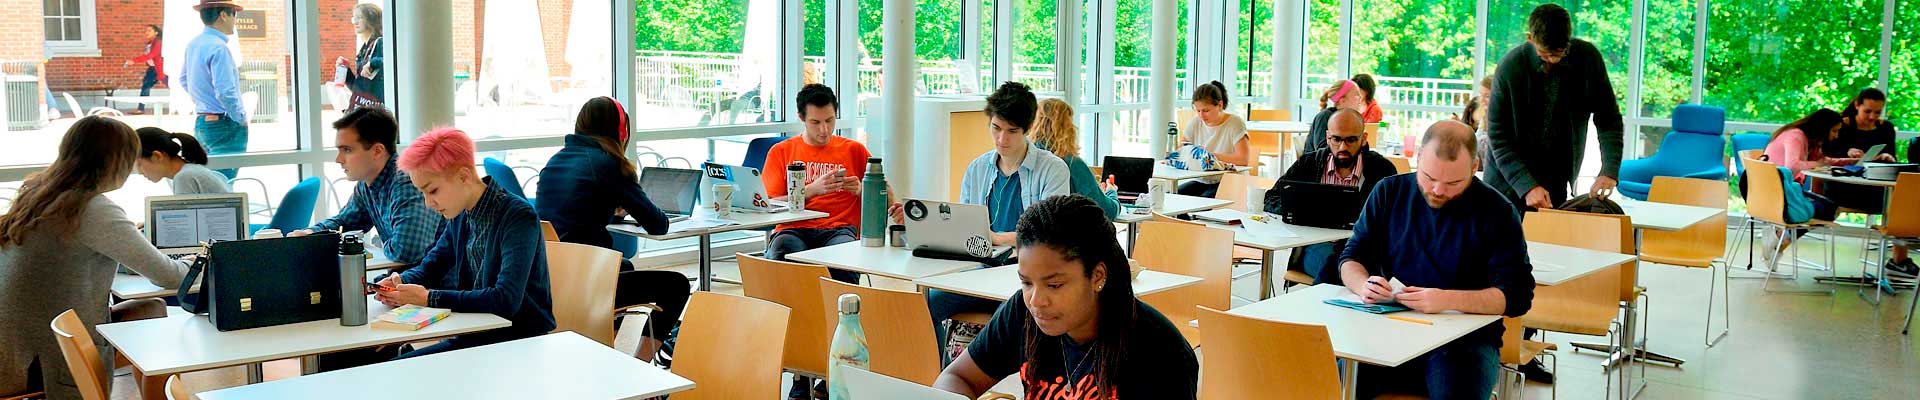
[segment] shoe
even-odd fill
[[[786,398],[789,400],[813,400],[810,391],[812,378],[797,376],[791,382],[791,387]]]
[[[1917,266],[1911,258],[1904,260],[1890,260],[1885,264],[1885,268],[1890,275],[1909,278],[1913,278],[1920,275],[1920,266]]]
[[[1551,385],[1554,381],[1554,377],[1553,373],[1547,370],[1540,361],[1536,359],[1518,367],[1519,371],[1525,376],[1527,380]]]

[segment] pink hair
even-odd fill
[[[474,165],[475,147],[473,142],[463,131],[450,127],[439,127],[431,130],[414,140],[401,154],[398,165],[402,171],[410,171],[444,172],[456,167],[470,167]]]

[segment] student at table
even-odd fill
[[[1244,120],[1239,116],[1227,113],[1228,97],[1224,84],[1213,80],[1196,88],[1192,95],[1191,105],[1195,115],[1189,122],[1179,138],[1179,143],[1195,145],[1214,155],[1216,160],[1236,166],[1246,166],[1251,164],[1257,155],[1252,151]],[[1205,177],[1181,183],[1176,190],[1179,195],[1213,198],[1219,186],[1219,177]]]
[[[1371,75],[1362,73],[1354,75],[1351,79],[1359,88],[1361,96],[1363,96],[1365,108],[1362,110],[1363,118],[1365,123],[1380,123],[1384,117],[1384,112],[1376,100],[1375,94],[1377,93],[1377,82]]]
[[[397,126],[392,115],[384,109],[376,107],[363,107],[349,111],[332,125],[336,132],[337,162],[348,180],[355,182],[352,196],[339,213],[308,228],[289,232],[286,236],[299,237],[318,231],[355,231],[378,230],[380,246],[390,260],[408,264],[418,263],[426,254],[446,222],[427,206],[408,175],[401,172],[396,166]]]
[[[398,164],[425,199],[425,204],[449,221],[430,252],[418,265],[396,274],[387,274],[378,283],[394,290],[377,292],[377,299],[388,306],[413,305],[448,309],[461,313],[490,313],[511,321],[511,327],[456,336],[427,347],[400,354],[400,359],[542,335],[555,328],[548,270],[538,215],[524,199],[504,191],[489,178],[482,178],[475,170],[474,145],[464,132],[450,128],[438,128],[419,137],[403,152]]]
[[[205,194],[218,194],[231,192],[226,176],[207,168],[208,156],[205,148],[191,135],[180,133],[172,133],[156,127],[144,127],[136,130],[141,145],[140,154],[135,163],[137,171],[150,182],[159,182],[163,179],[170,179],[170,185],[174,195]]]
[[[1885,93],[1876,88],[1867,88],[1858,93],[1841,112],[1843,119],[1838,136],[1823,147],[1824,153],[1855,158],[1864,157],[1865,151],[1876,145],[1884,145],[1882,151],[1876,159],[1863,161],[1896,162],[1895,125],[1884,117],[1888,100]],[[1887,189],[1841,182],[1826,182],[1822,193],[1840,206],[1873,214],[1884,213]],[[1890,258],[1886,265],[1887,270],[1910,276],[1920,274],[1920,267],[1907,257],[1906,246],[1895,245],[1889,252]]]
[[[540,173],[540,184],[536,192],[538,216],[551,223],[561,241],[613,249],[613,238],[606,228],[610,222],[623,219],[622,213],[631,215],[646,232],[657,235],[667,233],[669,223],[663,211],[653,204],[638,184],[635,164],[627,159],[625,153],[631,128],[625,108],[613,98],[597,97],[586,102],[577,116],[574,133],[564,137],[565,146],[551,157]],[[630,260],[622,258],[615,293],[614,307],[624,308],[645,304],[656,304],[661,310],[650,315],[649,329],[637,348],[638,358],[651,361],[670,337],[691,292],[691,287],[685,275],[671,270],[636,270]]]
[[[1192,399],[1196,396],[1199,367],[1193,349],[1169,320],[1158,311],[1135,298],[1128,273],[1128,261],[1113,228],[1094,201],[1078,195],[1051,197],[1032,207],[1018,222],[1020,290],[1002,304],[976,340],[936,378],[935,387],[973,398],[1010,375],[1019,374],[1027,399]]]
[[[1079,140],[1071,106],[1056,97],[1039,101],[1039,110],[1034,123],[1031,136],[1036,147],[1054,154],[1063,160],[1071,172],[1070,181],[1072,193],[1085,196],[1099,204],[1109,221],[1118,216],[1121,206],[1112,194],[1113,187],[1092,173],[1091,168],[1079,155]]]
[[[784,170],[790,163],[801,162],[806,166],[805,209],[829,214],[824,218],[778,224],[766,247],[767,258],[785,261],[788,254],[856,241],[861,220],[861,179],[866,173],[867,160],[873,156],[861,142],[834,135],[839,102],[832,89],[822,84],[808,84],[802,88],[795,101],[805,127],[803,134],[779,142],[768,151],[760,179],[771,198],[784,198],[788,195]],[[858,284],[860,273],[829,268],[832,279],[852,284]],[[897,204],[889,207],[890,215],[898,209]]]
[[[1424,314],[1453,310],[1473,314],[1498,314],[1516,318],[1530,310],[1534,283],[1517,210],[1498,192],[1473,177],[1477,149],[1472,129],[1457,121],[1443,120],[1429,127],[1420,143],[1422,167],[1417,173],[1394,176],[1377,184],[1340,258],[1344,286],[1370,303],[1394,300]],[[1499,367],[1502,324],[1492,324],[1394,368],[1363,366],[1359,374],[1360,398],[1373,398],[1381,392],[1411,393],[1441,399],[1486,399],[1491,393]],[[1385,286],[1392,277],[1408,285],[1404,292],[1395,297]]]
[[[1324,91],[1320,98],[1321,109],[1311,122],[1307,137],[1304,143],[1303,152],[1312,152],[1327,148],[1326,143],[1326,137],[1331,117],[1339,110],[1351,110],[1357,112],[1363,112],[1366,107],[1364,97],[1363,90],[1351,80],[1342,80],[1335,83]]]
[[[990,241],[997,246],[1014,245],[1017,224],[1025,210],[1045,199],[1070,193],[1069,171],[1064,161],[1050,152],[1040,149],[1028,140],[1027,133],[1034,120],[1037,109],[1036,98],[1026,85],[1007,81],[988,97],[985,109],[995,149],[972,161],[969,165],[962,180],[960,202],[987,206],[990,220]],[[1000,303],[975,297],[929,289],[927,294],[938,343],[944,349],[948,338],[947,330],[941,328],[941,322],[963,312],[991,312]],[[948,352],[942,351],[944,360]]]
[[[58,157],[43,171],[28,178],[7,213],[0,215],[0,294],[0,337],[0,395],[44,390],[50,400],[79,399],[81,395],[56,340],[46,327],[57,315],[71,308],[88,324],[165,317],[165,303],[156,299],[134,300],[108,306],[111,285],[118,266],[131,268],[157,287],[176,289],[187,271],[187,263],[170,259],[153,247],[118,206],[102,194],[120,188],[133,171],[140,154],[140,139],[129,126],[108,117],[90,116],[77,120],[67,131],[58,148]],[[146,377],[136,370],[136,378],[150,399],[162,397],[165,377]],[[93,362],[102,374],[109,372],[114,350],[95,334],[102,358]]]
[[[1325,137],[1327,147],[1312,151],[1300,157],[1286,171],[1280,180],[1338,185],[1360,188],[1362,202],[1378,183],[1399,173],[1393,163],[1367,147],[1362,114],[1352,109],[1337,109],[1329,121],[1329,128]],[[1342,241],[1310,245],[1299,249],[1293,257],[1299,268],[1315,278],[1316,283],[1341,283],[1335,258],[1346,243]],[[1269,211],[1278,211],[1279,202],[1271,200],[1266,202]],[[1276,199],[1280,194],[1277,189],[1269,189],[1265,198]]]
[[[1812,206],[1812,219],[1832,221],[1835,217],[1838,207],[1832,200],[1823,195],[1816,194],[1811,182],[1805,178],[1805,171],[1821,167],[1853,165],[1858,162],[1857,158],[1831,158],[1824,150],[1825,145],[1836,137],[1842,128],[1843,120],[1841,114],[1830,109],[1821,108],[1800,119],[1776,129],[1763,152],[1764,161],[1789,170]],[[1774,251],[1762,254],[1763,260],[1774,260],[1786,251],[1791,242],[1772,236],[1767,239]],[[1790,233],[1797,237],[1806,233],[1805,229],[1797,229]],[[1795,193],[1785,193],[1790,196]]]

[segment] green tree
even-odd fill
[[[747,3],[751,0],[654,0],[639,2],[635,9],[636,24],[635,47],[640,50],[660,50],[729,53],[741,53]]]

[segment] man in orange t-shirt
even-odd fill
[[[766,256],[771,259],[786,261],[786,254],[856,241],[861,220],[860,197],[861,179],[866,172],[866,163],[871,154],[862,143],[834,135],[838,104],[832,89],[820,84],[808,84],[801,90],[796,101],[806,129],[803,134],[778,143],[769,150],[761,178],[770,198],[784,198],[787,194],[786,169],[793,161],[806,164],[805,209],[827,213],[827,217],[777,225],[767,244]],[[834,279],[857,285],[859,274],[831,268],[830,273]],[[889,214],[897,214],[898,203],[893,203]]]

